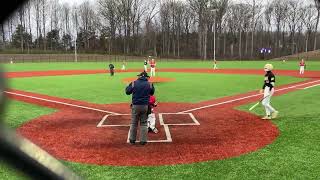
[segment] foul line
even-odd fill
[[[319,86],[320,84],[316,84],[316,85],[309,86],[302,89],[308,89],[314,87]]]
[[[113,114],[117,115],[121,115],[119,114],[114,112],[108,111],[103,110],[89,107],[78,105],[67,103],[62,102],[53,100],[46,99],[32,96],[25,95],[17,93],[10,92],[6,91],[4,91],[5,93],[15,95],[29,98],[34,99],[35,99],[48,102],[59,104],[65,105],[69,106],[74,107],[85,109],[96,111],[100,112]]]
[[[224,104],[226,104],[238,101],[245,99],[247,99],[253,97],[259,96],[262,94],[257,94],[253,95],[247,96],[244,97],[231,100],[218,103],[209,105],[196,108],[184,111],[178,112],[179,113],[186,113],[198,110],[212,107],[217,106]],[[280,89],[274,91],[276,92],[285,90],[294,88],[308,84],[319,82],[320,80],[315,80],[317,81],[314,81],[306,83],[296,85]]]

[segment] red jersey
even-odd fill
[[[152,69],[153,68],[156,66],[156,62],[155,61],[151,61],[150,65]]]
[[[305,66],[305,62],[300,61],[302,62],[298,63],[301,65],[299,66]]]
[[[157,106],[156,97],[152,95],[151,97],[150,95],[149,102],[149,106],[151,106],[151,112],[154,113],[154,107],[156,107]]]

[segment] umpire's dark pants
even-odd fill
[[[132,108],[132,113],[130,129],[130,135],[129,139],[134,141],[136,140],[137,132],[138,122],[140,122],[140,142],[147,142],[147,135],[148,131],[147,124],[147,115],[148,105],[133,105]]]

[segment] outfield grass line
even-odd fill
[[[308,89],[314,87],[319,86],[320,84],[316,84],[316,85],[309,86],[302,89]]]
[[[59,104],[65,105],[73,107],[77,107],[78,108],[91,110],[101,112],[108,113],[116,115],[121,115],[121,114],[114,112],[103,110],[95,108],[88,107],[79,105],[75,105],[75,104],[68,103],[52,100],[36,97],[22,94],[16,93],[5,91],[4,91],[5,93],[14,95],[19,96],[25,97],[33,99],[35,99],[48,102]]]
[[[256,94],[248,96],[247,96],[240,98],[235,99],[222,102],[214,104],[209,105],[196,108],[184,111],[178,112],[179,113],[186,113],[194,111],[208,108],[217,106],[230,103],[238,101],[245,99],[262,95],[262,94],[258,93],[260,94]],[[274,91],[277,92],[285,90],[294,88],[309,84],[315,83],[320,81],[320,80],[317,80],[313,81],[305,83],[292,86],[276,90]]]

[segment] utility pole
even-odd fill
[[[218,9],[212,9],[211,11],[214,15],[214,21],[213,28],[214,38],[213,42],[214,40],[213,45],[214,45],[213,50],[213,58],[215,62],[216,58],[216,40],[215,39],[216,35],[215,31],[216,33],[216,13]]]

